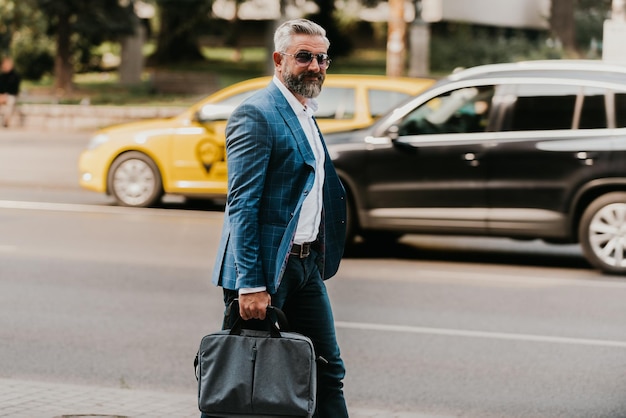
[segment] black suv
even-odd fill
[[[626,67],[611,66],[598,61],[536,61],[481,66],[454,73],[384,117],[367,130],[325,135],[330,153],[349,195],[349,237],[397,237],[405,233],[449,234],[541,239],[553,243],[580,243],[589,262],[606,273],[626,275]]]

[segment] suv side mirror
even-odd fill
[[[399,126],[395,124],[391,126],[390,126],[387,131],[387,135],[391,140],[392,142],[395,141],[399,138]]]

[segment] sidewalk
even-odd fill
[[[176,394],[154,391],[106,388],[65,384],[49,383],[7,379],[0,379],[0,417],[23,418],[136,418],[144,417],[157,418],[200,418],[194,393],[184,394],[180,393]],[[351,418],[428,418],[424,414],[397,413],[350,407]]]
[[[19,105],[18,110],[11,119],[11,127],[22,128],[36,127],[40,129],[87,130],[94,130],[107,126],[120,123],[157,118],[171,117],[182,113],[187,107],[173,106],[117,106],[46,104],[31,104],[25,103]]]

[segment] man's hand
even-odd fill
[[[241,318],[245,320],[254,319],[258,319],[262,320],[265,319],[267,307],[271,304],[271,297],[267,291],[259,292],[239,295],[239,310]]]

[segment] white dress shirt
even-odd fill
[[[281,91],[297,116],[315,157],[315,179],[311,190],[304,191],[307,195],[303,203],[302,209],[297,227],[294,243],[300,244],[315,241],[317,238],[319,227],[321,220],[321,212],[323,201],[324,161],[325,163],[324,153],[319,132],[313,119],[314,112],[316,111],[318,106],[315,99],[306,99],[306,106],[299,102],[296,98],[279,79],[275,76],[273,81]]]

